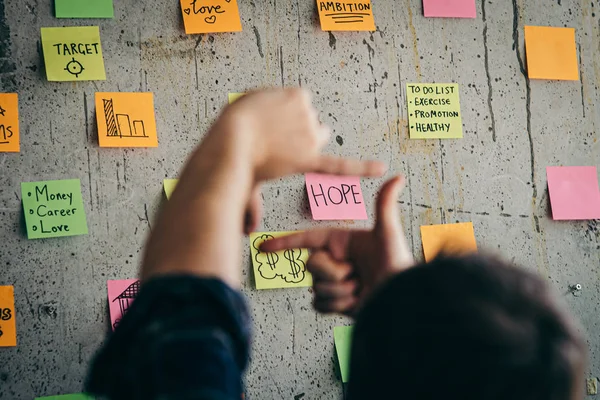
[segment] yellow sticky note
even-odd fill
[[[164,191],[167,198],[169,200],[173,192],[174,191],[178,181],[178,179],[164,179],[163,183],[164,187]]]
[[[525,26],[525,46],[527,61],[528,77],[532,79],[567,80],[579,80],[579,71],[574,28],[547,27],[533,26]]]
[[[411,139],[438,139],[463,138],[462,121],[460,109],[459,89],[458,84],[431,84],[407,83],[407,97],[409,118],[410,136]]]
[[[153,94],[148,92],[133,93],[125,92],[97,92],[95,95],[96,113],[99,143],[100,147],[157,147],[158,145],[153,98]]]
[[[288,235],[295,232],[256,232],[250,234],[250,246],[256,286],[257,289],[289,288],[294,287],[305,287],[312,286],[312,276],[306,269],[306,262],[309,256],[308,249],[289,249],[273,253],[266,253],[259,250],[260,244],[266,240]]]
[[[245,95],[245,93],[228,93],[228,101],[230,105],[241,97]]]
[[[16,316],[14,302],[14,286],[0,286],[0,347],[11,347],[16,346]]]
[[[186,34],[229,32],[241,31],[242,29],[237,0],[180,0],[185,29]]]
[[[18,105],[18,93],[0,93],[0,152],[19,152],[20,150],[19,128]]]
[[[370,0],[348,0],[326,1],[317,0],[317,5],[322,31],[376,31],[373,13]]]
[[[47,79],[51,81],[71,81],[106,80],[99,29],[96,25],[89,27],[65,27],[41,28],[41,36]]]
[[[455,255],[477,252],[477,246],[475,238],[473,224],[469,222],[467,223],[462,223],[422,226],[420,227],[424,254],[426,262],[433,260],[440,252]]]

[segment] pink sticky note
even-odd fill
[[[107,283],[109,307],[112,330],[116,329],[122,317],[129,308],[139,291],[140,283],[138,279],[127,279],[125,280],[108,280]]]
[[[463,18],[476,18],[476,9],[475,0],[423,0],[424,16],[429,17]]]
[[[343,176],[309,173],[305,174],[306,186],[313,219],[318,220],[363,220],[368,219],[360,185],[360,179],[356,176]]]
[[[597,168],[593,166],[579,166],[575,167],[546,167],[549,193],[551,203],[553,220],[579,220],[600,219],[600,192],[597,175]]]

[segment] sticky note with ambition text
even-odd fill
[[[312,214],[314,220],[364,220],[368,218],[360,184],[360,178],[357,176],[342,176],[312,173],[307,173],[305,176],[306,187]]]
[[[56,18],[114,18],[113,0],[55,0],[55,10]]]
[[[476,7],[475,0],[423,0],[424,17],[435,17],[458,18],[476,18]]]
[[[376,31],[373,13],[370,0],[348,0],[326,1],[317,0],[317,5],[322,31]]]
[[[242,28],[237,0],[180,0],[185,30],[186,34],[233,32],[242,31]]]
[[[83,235],[88,233],[86,218],[83,203],[79,178],[67,180],[41,181],[37,182],[25,182],[21,183],[22,199],[28,238],[32,239]]]
[[[423,249],[426,262],[432,261],[440,252],[450,255],[459,255],[477,252],[477,246],[475,238],[473,225],[470,221],[466,223],[460,223],[422,226],[420,227]]]
[[[462,138],[463,134],[459,95],[459,88],[458,84],[433,84],[407,83],[407,96],[409,119],[409,130],[411,139],[441,139]]]
[[[107,285],[109,308],[112,329],[115,330],[119,324],[123,316],[128,310],[131,305],[138,294],[140,289],[140,283],[138,279],[126,279],[124,280],[111,280],[107,281]]]
[[[585,220],[600,219],[600,192],[597,174],[597,168],[594,166],[578,166],[564,167],[556,166],[546,168],[549,194],[552,211],[552,216],[554,220]]]
[[[20,152],[18,104],[18,93],[0,93],[0,152]]]
[[[576,45],[575,28],[532,26],[525,26],[524,30],[525,34],[525,47],[527,62],[528,78],[533,79],[562,80],[568,80],[579,81],[579,69]]]
[[[105,80],[106,78],[101,46],[99,29],[96,25],[87,27],[63,27],[41,28],[41,38],[47,78],[50,81],[72,81]]]
[[[353,326],[338,326],[334,328],[334,339],[335,347],[341,374],[342,382],[346,384],[349,380],[350,370],[350,362],[352,338],[353,330]]]
[[[14,301],[14,286],[0,286],[0,347],[13,347],[17,345],[16,332],[16,317]]]

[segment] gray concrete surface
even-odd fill
[[[196,145],[225,102],[227,94],[258,86],[302,86],[312,89],[323,120],[335,129],[335,138],[326,150],[338,155],[380,158],[390,164],[392,171],[407,174],[409,184],[398,206],[415,255],[422,257],[419,225],[473,220],[479,247],[499,253],[545,276],[564,297],[589,332],[590,377],[599,375],[600,355],[598,346],[600,257],[600,232],[598,222],[554,222],[550,219],[545,170],[548,165],[600,165],[598,90],[600,75],[599,7],[594,1],[502,0],[477,2],[478,16],[475,20],[423,19],[421,0],[373,0],[377,33],[328,33],[320,31],[314,1],[264,0],[239,1],[244,31],[236,34],[185,36],[178,2],[115,1],[115,20],[56,20],[49,0],[0,0],[0,78],[2,91],[19,91],[21,120],[21,154],[0,154],[0,284],[15,284],[19,347],[0,349],[0,398],[13,400],[80,391],[88,362],[109,328],[105,280],[135,277],[143,244],[162,200],[162,179],[176,176],[190,149]],[[246,253],[244,292],[251,303],[256,334],[247,382],[249,399],[326,399],[339,399],[343,393],[334,363],[332,327],[346,322],[343,318],[317,315],[312,309],[309,289],[254,291]],[[81,178],[90,235],[61,239],[29,241],[25,238],[20,198],[20,181]],[[156,149],[98,149],[93,98],[96,91],[154,91],[160,146]],[[39,27],[99,24],[108,80],[100,82],[47,83],[39,50]],[[465,139],[446,141],[408,141],[404,85],[408,82],[459,82]],[[582,74],[581,82],[528,81],[524,74],[523,25],[575,26]],[[301,177],[274,182],[263,191],[266,213],[262,228],[269,230],[292,230],[332,224],[312,222]],[[374,195],[381,180],[362,181],[371,219]],[[579,282],[584,286],[579,298],[568,293],[568,286]]]

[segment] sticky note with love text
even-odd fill
[[[13,347],[17,345],[16,328],[16,317],[14,299],[14,286],[0,286],[0,347]]]
[[[214,33],[225,32],[234,32],[241,31],[242,29],[237,0],[180,0],[185,30],[186,34]]]
[[[0,93],[0,152],[20,152],[19,122],[18,103],[18,93]]]

